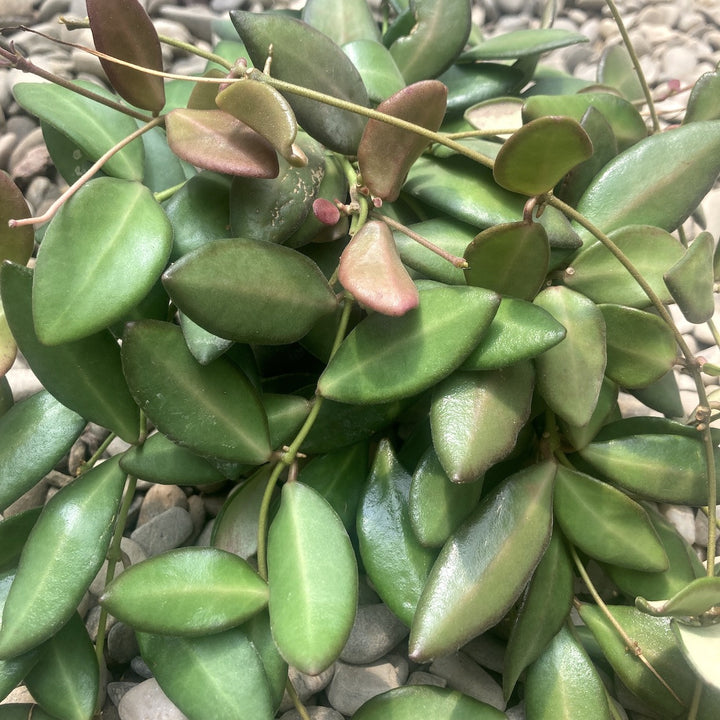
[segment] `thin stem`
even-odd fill
[[[510,135],[516,132],[520,128],[516,127],[515,128],[497,129],[488,129],[484,130],[480,129],[453,133],[448,133],[444,136],[449,139],[457,140],[462,139],[479,137],[479,138],[500,136],[501,135]]]
[[[717,327],[712,319],[711,319],[706,322],[708,328],[712,334],[715,345],[720,346],[720,334]]]
[[[51,220],[60,208],[66,202],[85,184],[95,175],[110,158],[131,142],[154,127],[164,122],[164,117],[156,117],[118,143],[105,153],[52,204],[43,215],[20,219],[12,219],[7,222],[10,227],[16,227],[35,224],[40,224]]]
[[[687,720],[696,720],[702,694],[704,688],[704,684],[702,679],[698,677],[696,680],[693,695],[687,717]]]
[[[112,441],[118,436],[112,431],[105,440],[100,445],[90,458],[86,461],[82,463],[79,469],[78,476],[91,469],[100,458]]]
[[[641,67],[639,59],[625,27],[624,23],[614,1],[615,0],[606,0],[606,2],[620,33],[626,48],[630,56],[643,92],[652,120],[654,132],[660,132],[660,126],[651,92],[644,74]]]
[[[582,579],[596,603],[610,623],[622,639],[626,646],[648,669],[661,683],[670,693],[673,697],[680,705],[684,705],[684,703],[655,669],[644,655],[637,641],[633,640],[626,632],[610,612],[607,606],[603,601],[579,558],[573,545],[568,544],[568,548],[571,556]]]
[[[288,677],[286,684],[286,690],[302,720],[311,720],[307,710],[301,700],[291,680]]]
[[[379,212],[373,211],[370,216],[386,223],[391,228],[401,232],[416,242],[444,259],[456,267],[462,269],[469,267],[467,261],[446,251],[401,223]]]

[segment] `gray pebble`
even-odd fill
[[[6,170],[8,168],[10,157],[16,145],[18,140],[17,136],[13,133],[8,132],[4,134],[0,135],[0,169]]]
[[[502,688],[494,679],[473,660],[462,652],[458,652],[435,660],[430,666],[430,672],[446,679],[448,686],[502,711],[506,706]]]
[[[340,656],[341,661],[353,664],[364,664],[372,662],[384,656],[408,634],[409,630],[383,603],[370,605],[363,605],[358,608],[353,628],[346,644]]]
[[[9,163],[9,173],[14,180],[26,180],[46,171],[51,167],[52,163],[47,149],[44,144],[38,145],[33,145],[23,154],[19,154],[16,149],[11,156]]]
[[[6,508],[3,513],[5,518],[8,518],[32,508],[43,506],[47,493],[49,487],[47,482],[43,477],[36,485],[17,500]]]
[[[407,678],[407,668],[403,676],[402,669],[391,662],[377,662],[369,665],[361,666],[350,665],[339,661],[336,665],[335,673],[327,691],[328,699],[333,707],[344,715],[352,715],[366,702],[377,695],[402,685]]]
[[[211,539],[214,523],[214,518],[206,523],[203,528],[201,532],[195,541],[194,545],[201,547],[209,547],[211,544]]]
[[[33,372],[28,368],[17,367],[17,363],[7,374],[6,377],[11,388],[15,403],[38,392],[43,389],[42,385]]]
[[[208,42],[212,42],[212,24],[216,16],[210,10],[199,5],[191,7],[179,7],[167,5],[161,8],[160,12],[163,17],[175,21],[188,29],[191,34],[195,37]]]
[[[490,634],[486,633],[474,639],[462,647],[462,652],[467,655],[481,666],[498,673],[504,673],[504,664],[505,644]]]
[[[142,547],[136,542],[130,538],[122,537],[120,543],[121,551],[132,566],[146,559],[147,555]],[[98,598],[104,591],[108,565],[108,561],[106,559],[90,586],[89,591]],[[115,566],[114,577],[116,577],[124,571],[124,562],[118,561]]]
[[[107,636],[107,649],[109,657],[118,663],[124,664],[130,662],[133,658],[139,654],[139,648],[136,637],[135,632],[132,627],[118,620],[111,628]]]
[[[33,0],[0,0],[0,15],[3,19],[3,22],[7,21],[10,24],[23,21],[26,22],[32,20],[33,16]]]
[[[306,709],[311,720],[343,720],[343,715],[331,708],[324,706],[307,706]],[[280,718],[280,720],[302,720],[298,710],[292,709],[283,714]]]
[[[70,8],[70,0],[44,0],[40,5],[37,11],[37,20],[40,22],[44,22],[58,15],[67,13]]]
[[[123,681],[109,682],[106,689],[108,698],[117,708],[122,698],[126,693],[137,685],[137,683]]]
[[[191,495],[187,500],[188,509],[193,525],[193,532],[191,536],[193,540],[201,534],[205,524],[205,517],[206,517],[204,504],[200,495]]]
[[[130,666],[133,672],[141,677],[146,678],[152,678],[153,676],[152,672],[147,665],[143,659],[140,655],[134,657],[131,661]]]
[[[506,715],[508,720],[525,720],[526,716],[524,704],[520,704],[506,710]]]
[[[171,702],[154,679],[149,679],[130,690],[123,696],[118,709],[121,720],[174,720],[187,720],[185,715]]]
[[[91,608],[85,617],[85,624],[89,637],[93,642],[97,639],[102,609],[100,605],[96,605]],[[106,631],[114,625],[117,619],[110,615],[106,615]]]
[[[666,520],[671,523],[682,537],[690,544],[695,543],[695,518],[693,510],[689,507],[671,504],[661,504],[658,508]]]
[[[431,673],[423,671],[413,671],[409,676],[406,685],[430,685],[444,688],[447,687],[447,680]]]
[[[139,527],[171,508],[179,507],[187,511],[188,505],[186,494],[177,486],[173,485],[153,484],[146,494],[143,500],[137,522],[137,526]]]
[[[140,545],[149,557],[157,555],[167,550],[179,547],[192,534],[193,528],[192,521],[188,512],[180,507],[172,507],[134,530],[130,537]]]
[[[301,672],[292,666],[288,668],[288,678],[292,683],[300,699],[304,702],[314,695],[327,687],[333,677],[335,670],[335,663],[320,674],[313,676],[305,674]],[[280,713],[286,711],[294,707],[294,704],[287,692],[285,692],[279,708]]]

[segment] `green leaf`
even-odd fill
[[[273,146],[259,134],[231,115],[220,110],[201,110],[181,108],[170,111],[166,117],[166,126],[168,145],[178,157],[198,167],[227,174],[259,178],[275,178],[278,173],[278,160]]]
[[[107,177],[93,180],[84,186],[66,203],[47,228],[36,264],[32,294],[34,324],[40,341],[50,346],[81,339],[101,330],[125,316],[146,296],[160,275],[169,257],[172,244],[172,229],[164,213],[149,190],[140,184]],[[88,226],[88,216],[94,219]]]
[[[268,538],[268,581],[270,590],[269,607],[272,634],[280,652],[289,664],[308,674],[315,675],[329,667],[339,656],[352,629],[357,605],[358,582],[356,561],[350,540],[340,519],[329,504],[316,491],[298,482],[288,482],[283,487],[280,508],[270,527]]]
[[[668,557],[644,509],[621,491],[585,474],[560,465],[556,474],[554,496],[554,516],[568,540],[588,555],[603,562],[648,572],[660,572],[668,569]]]
[[[694,240],[677,263],[668,269],[664,276],[665,283],[687,320],[693,323],[703,323],[711,319],[715,311],[714,296],[714,282],[713,263],[714,243],[712,235],[708,232],[702,232]]]
[[[258,396],[245,375],[226,358],[219,358],[205,366],[199,365],[187,348],[179,328],[168,323],[149,320],[128,324],[122,348],[123,366],[133,395],[145,413],[164,435],[198,453],[236,462],[259,464],[267,461],[270,451],[267,418]]]
[[[637,609],[654,616],[686,617],[702,615],[720,604],[720,577],[702,577],[694,580],[670,598],[666,600],[649,601],[642,597],[637,597],[635,602]]]
[[[563,434],[575,449],[583,448],[595,438],[599,430],[607,423],[609,418],[616,411],[619,390],[615,383],[605,377],[602,383],[596,406],[590,419],[587,423],[581,426],[574,425],[562,420],[560,424]]]
[[[416,286],[402,263],[397,251],[391,230],[384,221],[373,220],[364,224],[352,238],[341,255],[338,270],[338,279],[343,286],[364,307],[389,316],[400,316],[417,307],[419,303],[419,294]]]
[[[18,264],[25,265],[33,252],[34,242],[34,231],[32,225],[10,228],[8,222],[12,219],[18,220],[30,217],[31,213],[22,193],[19,188],[6,172],[0,170],[0,261],[9,260]]]
[[[598,82],[604,85],[612,87],[619,91],[621,95],[631,102],[644,101],[644,93],[631,57],[625,46],[621,44],[606,47],[600,59],[598,67]]]
[[[322,316],[332,312],[337,304],[334,294],[318,267],[307,257],[294,250],[270,243],[234,238],[206,244],[173,264],[163,275],[163,282],[170,296],[179,308],[202,327],[219,336],[238,341],[260,344],[285,344],[302,338]],[[237,277],[243,277],[243,283],[237,283]]]
[[[205,720],[208,715],[208,708],[212,708],[212,716],[218,720],[236,720],[240,708],[243,715],[254,720],[272,720],[274,713],[268,682],[262,662],[253,644],[240,628],[201,637],[179,637],[141,633],[137,634],[142,656],[165,693],[189,720]]]
[[[438,457],[449,478],[456,483],[471,482],[480,479],[490,467],[508,455],[515,446],[518,434],[529,417],[534,385],[534,371],[530,362],[526,361],[503,369],[485,371],[453,373],[434,388],[430,416],[433,444]]]
[[[527,716],[530,720],[574,720],[579,717],[585,720],[610,720],[613,716],[608,705],[608,697],[602,680],[586,652],[567,627],[562,627],[541,655],[528,670],[525,687],[525,701]]]
[[[42,509],[41,507],[36,507],[5,518],[0,523],[0,574],[17,566],[17,562],[26,541]]]
[[[486,498],[473,514],[445,544],[431,571],[420,598],[411,629],[409,644],[410,658],[418,663],[451,652],[497,623],[518,598],[543,554],[550,538],[552,522],[552,488],[556,465],[549,463],[533,466],[511,476]]]
[[[366,0],[308,0],[303,7],[301,16],[302,20],[328,36],[336,43],[341,46],[354,41],[365,40],[380,41],[379,29]]]
[[[405,81],[390,52],[385,46],[375,39],[356,39],[341,45],[342,49],[352,62],[360,74],[365,85],[370,100],[375,103],[379,103],[405,87]],[[338,3],[332,2],[333,7],[339,7]],[[359,1],[367,7],[365,0]]]
[[[464,270],[467,285],[486,288],[507,296],[517,297],[527,300],[532,300],[543,285],[547,272],[550,252],[547,235],[543,226],[538,223],[521,221],[513,223],[500,224],[485,230],[475,237],[465,250],[464,256],[470,266]]]
[[[469,0],[415,0],[410,9],[414,19],[410,32],[394,41],[390,46],[390,50],[407,84],[437,76],[448,68],[462,51],[468,39],[471,27],[471,4]]]
[[[720,690],[719,672],[720,666],[720,625],[716,624],[704,626],[695,626],[676,621],[672,623],[673,630],[680,643],[684,656],[700,677],[709,685]]]
[[[502,135],[507,135],[520,129],[523,124],[522,110],[523,102],[520,98],[512,97],[493,97],[476,104],[464,110],[463,117],[471,127],[484,132]],[[495,157],[502,146],[498,145]]]
[[[413,395],[431,386],[457,368],[478,342],[489,325],[499,302],[498,296],[485,289],[459,286],[451,287],[428,283],[420,292],[420,306],[399,318],[375,314],[362,321],[344,341],[320,378],[318,388],[321,395],[342,402],[368,404],[376,404]],[[472,316],[472,324],[466,321]]]
[[[566,337],[557,345],[536,358],[537,375],[536,384],[540,393],[552,410],[563,419],[574,425],[583,426],[589,421],[597,404],[606,364],[605,326],[602,314],[595,304],[582,295],[562,286],[554,286],[542,291],[535,300],[535,304],[551,313],[567,330]]]
[[[17,354],[17,346],[6,319],[2,304],[0,301],[0,381],[4,386],[0,388],[0,408],[5,409],[5,401],[9,401],[12,405],[12,393],[5,377],[7,373],[14,364]]]
[[[532,120],[510,136],[504,143],[495,160],[493,174],[497,183],[508,190],[528,195],[538,195],[550,191],[569,171],[593,155],[592,141],[580,124],[572,118],[560,116],[549,116]]]
[[[56,633],[71,617],[106,556],[114,527],[114,518],[119,506],[126,477],[115,459],[111,459],[76,479],[69,485],[62,489],[47,502],[24,547],[17,572],[5,604],[0,632],[0,659],[14,657],[38,645]]]
[[[720,103],[718,99],[720,88],[720,72],[715,71],[702,74],[695,83],[688,99],[683,124],[687,123],[720,119]]]
[[[273,448],[289,445],[293,440],[302,426],[310,410],[310,404],[307,399],[298,395],[286,394],[265,393],[262,398],[264,407],[267,414],[270,434],[270,443]]]
[[[372,195],[391,202],[397,199],[408,172],[428,144],[427,138],[412,132],[398,128],[378,120],[370,119],[366,125],[357,152],[359,169],[364,183]],[[434,80],[425,80],[408,85],[378,105],[378,111],[435,132],[439,129],[445,114],[447,89],[441,82]],[[392,148],[392,153],[388,155],[388,148]]]
[[[59,85],[48,83],[18,83],[12,88],[15,99],[23,108],[66,136],[79,147],[88,158],[94,162],[125,138],[138,129],[134,119],[114,109],[98,103]],[[143,177],[144,154],[142,141],[138,139],[117,152],[103,165],[103,172],[117,178],[140,181]],[[95,92],[117,100],[117,96],[105,92],[98,86],[88,83],[83,86]]]
[[[326,35],[300,20],[279,14],[257,14],[233,9],[229,14],[256,67],[263,67],[267,57],[269,45],[272,44],[272,77],[363,106],[368,105],[368,97],[360,75],[350,60],[336,44]],[[301,126],[318,141],[334,152],[355,155],[366,121],[364,117],[312,100],[287,93],[286,96],[296,115]]]
[[[423,455],[413,475],[409,493],[408,510],[413,530],[420,543],[426,547],[440,547],[474,509],[481,495],[483,483],[480,481],[462,484],[452,482],[445,472],[434,449],[430,447]]]
[[[550,541],[524,593],[515,622],[512,628],[506,650],[503,677],[504,698],[509,698],[522,671],[539,657],[565,621],[572,606],[573,592],[573,567],[560,533],[553,531]]]
[[[407,625],[411,625],[418,600],[435,557],[435,552],[420,545],[413,531],[408,508],[411,483],[411,478],[398,461],[389,442],[382,440],[376,453],[371,473],[360,501],[356,524],[362,561],[376,591],[391,611]]]
[[[460,61],[481,60],[500,60],[521,58],[538,54],[580,43],[588,42],[588,38],[581,34],[558,28],[540,28],[512,31],[485,40],[468,51],[461,56]]]
[[[582,293],[597,303],[615,303],[640,308],[650,306],[650,300],[635,280],[620,264],[616,257],[599,241],[588,246],[576,256],[571,265],[566,269],[564,279],[567,286]],[[630,225],[610,233],[610,238],[625,255],[663,302],[669,303],[673,301],[662,276],[683,257],[683,249],[678,240],[660,228],[647,225]]]
[[[42,646],[39,660],[25,678],[25,684],[35,700],[42,708],[56,717],[71,720],[90,720],[94,715],[99,689],[99,669],[94,647],[82,620],[76,611],[62,628]]]
[[[155,71],[163,71],[163,61],[159,39],[154,26],[141,3],[137,0],[87,0],[87,11],[95,48],[106,55]],[[157,113],[162,109],[165,103],[164,81],[162,77],[145,73],[116,63],[101,57],[100,62],[113,88],[132,105]]]
[[[508,366],[520,361],[536,357],[560,343],[566,337],[566,330],[550,313],[539,306],[517,298],[505,297],[501,301],[497,311],[487,332],[479,344],[466,359],[460,368],[467,370],[490,370]]]
[[[592,182],[578,203],[577,210],[606,234],[628,224],[656,226],[672,232],[695,210],[712,186],[720,171],[720,120],[693,123],[645,138],[612,160]],[[588,238],[587,231],[581,230],[581,236]]]
[[[455,690],[425,685],[410,685],[393,689],[375,696],[366,702],[353,716],[353,720],[414,720],[425,715],[431,717],[456,720],[502,720],[508,716],[490,705],[478,701]]]
[[[20,349],[36,375],[51,394],[60,402],[86,419],[111,429],[128,442],[136,442],[139,430],[138,409],[130,394],[122,372],[119,346],[107,331],[74,342],[50,347],[41,344],[35,333],[31,309],[32,271],[6,262],[0,273],[0,285],[3,305],[9,325]]]
[[[55,718],[44,711],[38,705],[29,703],[9,703],[0,705],[0,720],[28,720],[29,717],[35,720],[57,720]]]
[[[470,64],[454,64],[437,78],[448,87],[448,95],[447,108],[449,114],[463,114],[469,120],[468,113],[472,112],[472,106],[494,99],[509,95],[522,85],[522,75],[517,68],[499,63],[483,62]],[[518,99],[518,117],[522,101]],[[503,124],[502,129],[508,128],[509,124]]]
[[[268,604],[268,586],[243,559],[231,553],[216,548],[198,547],[187,547],[169,551],[129,567],[108,585],[99,600],[109,613],[140,631],[190,637],[206,635],[239,625]]]
[[[247,636],[261,659],[270,693],[273,710],[277,710],[282,702],[288,679],[288,665],[280,654],[272,636],[268,610],[266,609],[255,615],[241,627]]]
[[[200,326],[183,314],[179,312],[178,319],[185,341],[193,357],[202,365],[206,365],[222,355],[233,345],[233,341],[221,338],[211,333]]]
[[[143,184],[154,193],[159,193],[168,191],[185,182],[196,174],[196,170],[182,161],[173,153],[168,144],[165,129],[160,127],[155,127],[141,135],[146,159]],[[142,121],[137,121],[139,126],[142,126]]]
[[[580,456],[592,469],[618,486],[641,497],[663,502],[701,506],[707,502],[707,487],[705,457],[703,446],[699,438],[667,434],[637,434],[602,440],[598,439],[579,451]]]
[[[202,457],[175,443],[159,432],[152,435],[141,445],[129,448],[120,458],[120,466],[127,473],[150,482],[170,485],[197,486],[221,482],[225,478],[214,466]]]
[[[46,391],[40,391],[15,405],[0,418],[0,476],[2,480],[0,487],[0,510],[3,510],[29,490],[54,468],[81,434],[86,424],[84,419],[64,406]]]
[[[491,171],[464,157],[452,157],[446,160],[440,160],[430,157],[420,157],[413,166],[403,189],[418,200],[474,227],[481,228],[517,221],[522,215],[524,198],[499,187],[494,181]]]

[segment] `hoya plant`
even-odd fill
[[[0,50],[3,63],[51,81],[15,85],[16,102],[39,119],[51,157],[70,188],[45,214],[34,217],[11,179],[0,176],[0,363],[4,374],[19,348],[45,389],[15,404],[3,378],[0,426],[0,511],[39,484],[92,421],[129,447],[100,463],[104,446],[45,505],[0,521],[0,696],[26,684],[38,706],[2,705],[0,718],[91,719],[103,700],[107,614],[134,628],[143,658],[166,694],[190,720],[273,719],[286,688],[306,719],[287,667],[315,676],[337,661],[354,624],[360,584],[369,586],[406,627],[409,659],[420,668],[486,634],[503,647],[503,706],[523,703],[528,720],[626,718],[618,699],[654,718],[716,719],[720,693],[720,579],[716,576],[717,406],[702,380],[720,369],[694,356],[667,309],[673,303],[690,324],[711,323],[719,264],[709,232],[689,238],[682,230],[720,174],[720,74],[700,77],[679,126],[663,127],[630,45],[605,54],[595,85],[543,67],[543,55],[586,39],[553,25],[555,3],[547,1],[541,27],[486,39],[471,25],[470,0],[390,0],[378,20],[364,0],[309,0],[300,14],[234,12],[214,29],[222,39],[211,54],[158,35],[138,0],[87,0],[87,18],[66,24],[90,28],[110,89],[52,75],[12,47]],[[114,576],[138,478],[154,483],[227,489],[208,547],[183,547],[143,560]],[[419,718],[491,720],[506,713],[452,689],[407,685],[372,698],[354,714],[356,720]],[[706,565],[657,510],[657,502],[706,508],[710,557]],[[207,58],[202,77],[170,76],[162,67],[161,42]],[[107,558],[94,645],[76,609]],[[697,408],[685,417],[674,373],[679,366],[696,383]],[[621,417],[617,395],[634,393],[656,416]]]

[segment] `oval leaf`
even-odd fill
[[[702,74],[697,80],[688,99],[686,111],[683,123],[720,119],[720,104],[718,100],[720,93],[720,72],[716,71]]]
[[[16,575],[5,604],[0,631],[0,658],[13,657],[36,646],[56,633],[71,617],[106,556],[114,528],[114,519],[119,506],[126,477],[115,459],[111,459],[83,475],[61,490],[47,502],[24,547]]]
[[[161,47],[155,28],[141,3],[136,0],[87,0],[86,5],[90,27],[96,49],[107,55],[155,71],[163,71]],[[101,64],[113,88],[132,105],[158,113],[165,104],[164,82],[162,77],[152,75],[100,58]]]
[[[347,245],[340,258],[338,273],[338,280],[362,305],[385,315],[399,316],[416,307],[420,301],[418,291],[410,276],[400,260],[391,231],[386,223],[381,221],[371,221],[364,224]]]
[[[18,220],[30,217],[30,211],[22,193],[15,183],[6,172],[0,170],[0,261],[9,260],[21,265],[25,265],[33,252],[34,242],[34,230],[32,225],[10,228],[8,222],[12,219]]]
[[[720,691],[720,676],[719,672],[720,666],[720,624],[698,627],[678,622],[673,622],[673,629],[680,642],[685,657],[698,674],[708,684]]]
[[[179,328],[167,323],[149,320],[128,324],[122,350],[124,370],[132,393],[143,410],[160,431],[171,439],[201,454],[237,462],[260,464],[268,459],[270,452],[267,418],[257,395],[246,376],[225,358],[219,358],[205,366],[200,366],[187,349]]]
[[[376,41],[380,41],[380,31],[366,0],[343,0],[339,2],[335,0],[308,0],[302,10],[302,20],[320,31],[329,37],[336,43],[341,46],[353,41],[369,39]]]
[[[668,600],[649,601],[642,597],[637,597],[635,603],[638,609],[651,615],[658,616],[683,617],[698,616],[704,614],[720,604],[720,577],[702,577],[694,580]]]
[[[271,243],[235,238],[206,244],[173,264],[163,275],[163,283],[174,303],[196,323],[215,334],[235,341],[259,344],[284,344],[293,342],[304,336],[321,317],[332,312],[338,306],[335,296],[318,267],[307,257],[294,250]],[[244,277],[244,282],[238,284],[237,277]]]
[[[687,320],[693,323],[702,323],[711,319],[715,311],[714,296],[714,280],[713,265],[714,243],[712,235],[707,232],[702,232],[695,239],[680,259],[664,275],[665,283]]]
[[[78,340],[99,331],[124,317],[146,296],[160,275],[169,257],[172,244],[172,228],[164,213],[149,190],[142,185],[113,178],[97,178],[83,186],[62,208],[47,228],[37,260],[33,284],[33,315],[36,331],[41,342],[52,345]],[[94,221],[88,226],[89,213]],[[119,217],[117,208],[123,208]]]
[[[328,503],[315,491],[297,481],[284,484],[280,507],[268,533],[268,580],[270,589],[269,608],[272,633],[279,650],[289,664],[308,674],[317,675],[331,665],[339,656],[352,629],[357,605],[358,582],[356,561],[350,540],[340,519]]]
[[[474,513],[446,543],[432,569],[419,601],[411,629],[409,645],[411,659],[420,662],[451,652],[497,623],[517,599],[540,559],[550,539],[552,520],[552,488],[556,465],[547,463],[534,466],[513,475],[484,500]]]
[[[496,158],[493,170],[493,175],[498,184],[511,191],[531,195],[538,195],[550,191],[571,169],[592,156],[593,148],[591,140],[578,122],[569,117],[557,116],[547,116],[532,121],[526,124],[506,140]]]
[[[357,39],[342,45],[342,49],[358,70],[362,78],[370,100],[374,103],[380,103],[405,87],[405,81],[396,64],[389,50],[376,39]],[[359,0],[363,5],[367,7],[365,0]],[[338,3],[332,2],[333,7],[339,7]]]
[[[427,138],[371,118],[367,123],[357,152],[359,169],[364,183],[373,195],[387,201],[396,201],[409,170],[428,144]],[[377,111],[408,121],[434,132],[438,130],[445,114],[447,88],[440,81],[426,80],[409,85],[378,105]],[[388,148],[392,148],[392,153],[388,154]]]
[[[499,303],[498,295],[484,289],[458,286],[450,287],[431,283],[421,290],[419,307],[398,318],[375,314],[362,321],[344,341],[320,378],[318,388],[321,395],[341,402],[368,404],[380,403],[416,394],[446,376],[459,365],[478,342],[489,325]]]
[[[547,52],[574,44],[587,42],[588,38],[582,34],[559,28],[540,28],[536,29],[527,29],[504,33],[495,37],[487,39],[472,48],[461,56],[462,61],[474,60],[515,59]]]

